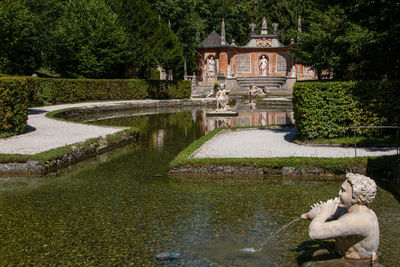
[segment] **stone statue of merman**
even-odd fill
[[[335,238],[335,252],[343,260],[349,260],[373,262],[377,260],[377,252],[379,244],[379,226],[377,216],[367,205],[371,203],[375,197],[377,189],[376,183],[368,177],[359,174],[347,173],[347,180],[343,183],[339,192],[339,197],[327,201],[322,203],[314,204],[309,212],[302,215],[303,219],[311,220],[309,227],[309,235],[312,239],[319,240],[330,239]]]

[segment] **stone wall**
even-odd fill
[[[56,156],[43,162],[34,158],[27,160],[24,162],[16,162],[0,163],[0,175],[5,176],[37,176],[44,175],[48,173],[56,171],[58,169],[72,165],[75,163],[83,160],[92,157],[128,143],[139,138],[139,132],[133,132],[129,133],[125,132],[121,132],[113,135],[118,136],[118,140],[114,140],[106,137],[101,137],[94,140],[88,144],[80,143],[72,145],[67,147],[62,155]]]
[[[243,177],[277,176],[284,177],[299,177],[316,179],[329,180],[343,179],[344,174],[337,174],[329,172],[320,168],[312,167],[303,168],[285,167],[279,167],[267,170],[259,167],[227,165],[210,165],[212,164],[196,165],[187,164],[170,170],[169,176],[174,177],[186,176],[197,177],[233,176],[238,178]]]

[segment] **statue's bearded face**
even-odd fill
[[[339,193],[341,205],[342,207],[347,208],[351,207],[353,198],[353,192],[352,187],[349,181],[347,179],[342,185],[340,190]]]

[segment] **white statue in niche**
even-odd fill
[[[267,72],[268,62],[264,55],[263,55],[260,61],[259,65],[261,76],[267,76]]]
[[[209,73],[214,73],[215,67],[215,61],[213,56],[211,56],[208,60],[208,65]]]
[[[344,258],[335,260],[339,262],[345,260],[362,260],[372,262],[377,261],[377,252],[379,244],[379,223],[376,215],[372,210],[367,207],[375,198],[377,187],[374,181],[368,177],[358,174],[348,173],[346,176],[347,180],[343,183],[339,192],[339,197],[312,206],[310,211],[302,215],[301,218],[311,220],[309,228],[309,236],[313,239],[319,240],[336,238],[335,251],[338,256]]]

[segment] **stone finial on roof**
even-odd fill
[[[261,34],[268,34],[267,27],[267,20],[264,16],[263,18],[262,23],[262,29]]]
[[[255,30],[256,24],[252,23],[248,25],[251,27],[250,37],[251,36],[256,34]]]
[[[300,41],[301,37],[300,39],[300,34],[302,31],[302,25],[301,16],[299,16],[298,19],[298,33],[297,40]]]
[[[196,28],[196,43],[198,44],[200,41],[200,32],[198,28]]]
[[[280,33],[278,31],[279,23],[272,23],[273,29],[273,33],[276,35]]]
[[[298,19],[298,31],[301,32],[302,32],[302,23],[301,16],[299,16]]]
[[[226,41],[225,30],[225,25],[224,18],[222,19],[221,30],[221,42],[220,44],[222,45],[226,45]]]

